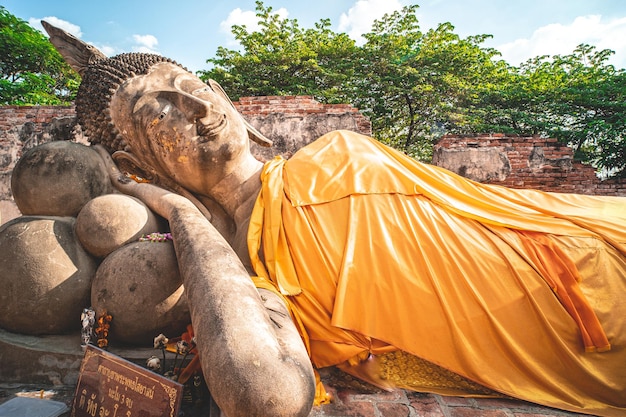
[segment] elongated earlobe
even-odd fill
[[[156,171],[152,167],[148,167],[142,163],[131,153],[124,151],[117,151],[112,154],[112,157],[121,172],[129,174],[153,182],[156,176]]]

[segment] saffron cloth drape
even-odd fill
[[[336,365],[348,360],[401,349],[503,394],[564,410],[610,416],[626,415],[626,199],[520,190],[477,183],[435,166],[420,163],[372,139],[352,132],[337,130],[301,149],[289,160],[278,158],[266,163],[262,176],[263,187],[252,215],[248,238],[251,257],[258,279],[282,294],[287,299],[315,367]]]

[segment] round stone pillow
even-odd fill
[[[80,315],[83,309],[90,306],[90,294],[91,282],[95,274],[97,265],[96,260],[83,249],[74,233],[75,218],[67,217],[21,216],[8,222],[0,227],[0,306],[0,327],[11,332],[34,335],[47,334],[58,334],[80,329]]]
[[[27,150],[17,163],[12,173],[11,182],[11,188],[15,202],[22,214],[27,215],[70,216],[75,217],[86,202],[100,195],[114,192],[104,162],[95,150],[87,146],[73,142],[61,141],[52,141]]]
[[[160,242],[138,241],[124,246],[107,256],[97,270],[92,286],[91,297],[93,309],[99,317],[106,312],[111,315],[110,340],[112,344],[118,343],[151,346],[155,337],[162,333],[170,337],[180,336],[190,322],[190,315],[179,272],[173,245],[171,241]]]
[[[165,221],[160,222],[144,203],[135,198],[121,194],[107,194],[93,199],[86,203],[77,216],[76,227],[76,234],[86,250],[95,256],[104,257],[125,244],[136,240],[144,234],[148,234],[160,231],[160,223],[165,223]]]

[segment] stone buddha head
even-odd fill
[[[67,60],[83,77],[76,99],[77,118],[92,143],[104,146],[123,171],[167,185],[175,184],[193,193],[202,194],[238,167],[242,159],[250,157],[249,138],[264,146],[271,146],[271,142],[243,119],[219,84],[211,79],[208,84],[172,60],[155,54],[139,53],[127,53],[108,58],[90,46],[57,28],[44,24],[52,42]]]

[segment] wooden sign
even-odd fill
[[[81,368],[71,412],[71,417],[177,417],[183,393],[182,385],[108,352],[91,345],[87,345]]]

